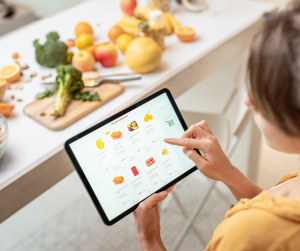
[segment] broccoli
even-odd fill
[[[64,113],[67,106],[70,102],[72,99],[72,95],[77,92],[78,92],[84,88],[84,85],[82,79],[81,81],[82,74],[81,72],[70,65],[59,65],[56,69],[58,76],[57,74],[56,81],[56,99],[51,115],[54,116],[62,116]]]
[[[39,43],[39,39],[36,39],[33,43],[34,46],[36,50],[35,52],[36,58],[37,63],[43,66],[50,68],[54,68],[59,65],[62,64],[67,65],[65,64],[70,64],[72,59],[73,54],[67,52],[68,48],[64,42],[58,41],[59,37],[58,33],[56,32],[51,32],[46,35],[47,39],[43,46]]]

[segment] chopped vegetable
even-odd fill
[[[87,92],[82,92],[76,93],[73,95],[73,99],[77,100],[88,101],[100,101],[100,98],[97,92],[91,93],[89,92],[91,91],[85,91]]]
[[[47,40],[44,44],[44,45],[39,44],[39,39],[36,39],[33,43],[34,46],[36,50],[35,54],[36,56],[36,60],[39,64],[49,68],[54,68],[61,64],[65,65],[71,63],[72,58],[73,54],[71,53],[67,53],[68,48],[66,44],[64,42],[58,41],[59,37],[59,36],[57,32],[51,32],[46,35],[47,39]]]
[[[56,81],[56,85],[51,90],[47,89],[42,93],[38,93],[34,99],[42,99],[46,97],[51,97],[56,91],[56,100],[51,115],[57,117],[63,115],[67,106],[72,99],[86,101],[99,101],[100,98],[97,92],[93,93],[89,91],[85,92],[80,92],[84,87],[82,79],[82,73],[71,65],[60,65],[56,68],[57,74]]]
[[[56,86],[54,87],[52,88],[54,89],[49,90],[51,89],[47,89],[42,93],[40,93],[36,94],[35,99],[42,99],[46,97],[50,97],[54,94],[56,90]]]

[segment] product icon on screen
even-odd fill
[[[99,139],[97,139],[96,144],[97,148],[101,150],[104,149],[104,142]]]
[[[122,176],[116,176],[118,177],[114,177],[113,181],[115,185],[122,184],[124,181],[124,177]]]
[[[144,121],[147,122],[148,122],[148,121],[153,119],[153,115],[149,114],[146,114],[144,118]]]
[[[115,131],[117,132],[112,132],[111,136],[115,141],[115,139],[119,139],[122,138],[122,133],[119,131]]]
[[[131,166],[132,173],[133,171],[134,176],[137,176],[139,173],[136,167],[137,166],[133,166],[132,168]]]
[[[134,121],[130,123],[127,125],[129,131],[131,131],[135,130],[139,128],[138,123],[137,125],[136,121]]]
[[[148,167],[149,166],[150,166],[155,163],[155,159],[154,161],[153,157],[150,158],[145,161]]]
[[[167,155],[169,153],[167,149],[163,149],[162,151],[162,155]]]

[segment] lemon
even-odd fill
[[[125,54],[127,48],[130,43],[132,42],[133,38],[131,35],[127,34],[122,34],[118,36],[116,40],[116,43],[118,47],[123,54]]]
[[[81,34],[85,34],[84,33],[93,35],[93,31],[92,27],[87,23],[85,22],[81,22],[77,24],[75,28],[75,33],[76,37],[80,36]]]
[[[160,63],[162,54],[162,52],[160,48],[156,42],[151,38],[147,37],[140,37],[135,39],[129,44],[129,45],[126,51],[126,62],[130,69],[131,69],[136,72],[142,73],[146,73],[151,71],[155,69]]]
[[[90,34],[85,33],[83,34],[82,34],[78,37],[76,38],[75,43],[76,47],[80,50],[85,48],[91,45],[93,45],[94,41],[93,36]]]

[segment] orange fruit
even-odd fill
[[[195,30],[193,28],[181,26],[177,26],[179,27],[176,27],[174,31],[175,31],[175,33],[180,41],[185,42],[190,42],[194,40],[195,34]]]
[[[80,36],[80,35],[85,33],[93,35],[93,29],[90,24],[89,24],[85,22],[81,22],[77,24],[75,28],[75,33],[76,37]]]
[[[82,34],[76,38],[75,43],[76,47],[80,50],[85,48],[94,44],[94,40],[92,35],[87,33],[83,33],[85,34]]]
[[[3,79],[10,83],[15,82],[18,80],[21,74],[21,70],[20,66],[16,63],[14,63],[9,65],[8,65],[1,69],[0,74],[0,79]]]
[[[119,36],[124,33],[123,29],[120,27],[116,25],[114,26],[113,26],[110,30],[108,34],[109,39],[114,43],[116,42],[116,40],[118,37]]]

